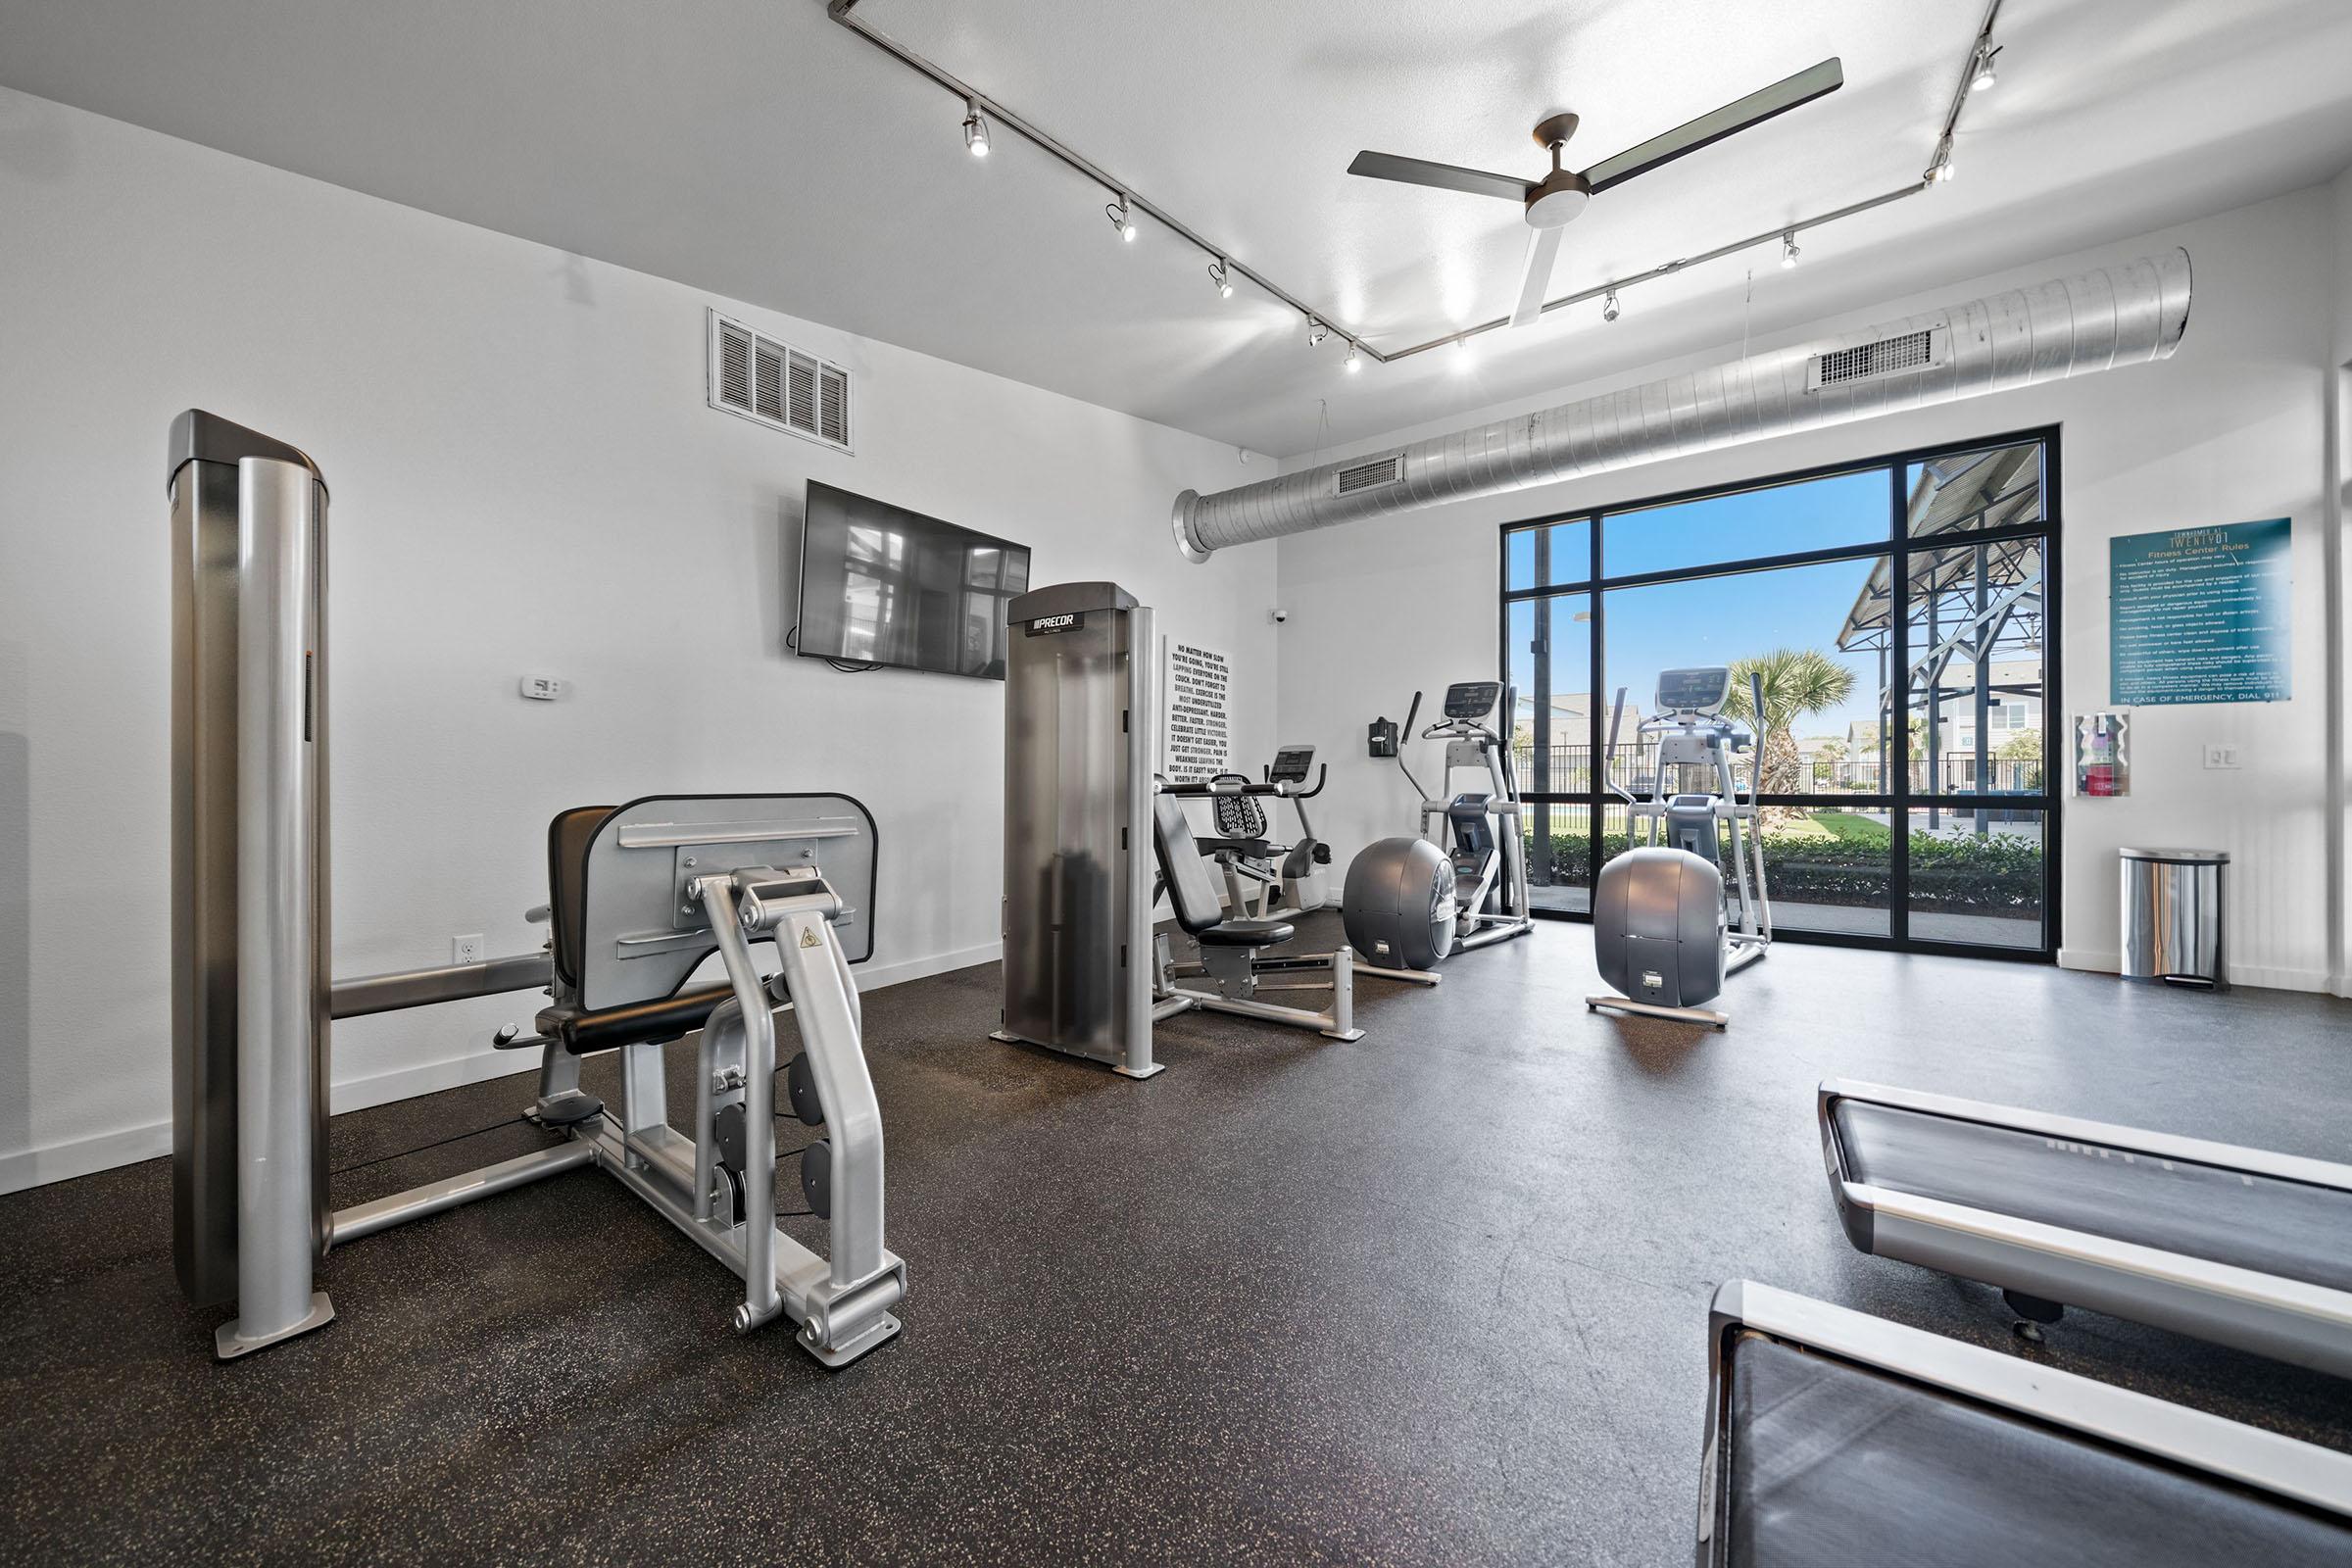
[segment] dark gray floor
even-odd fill
[[[993,967],[938,977],[870,996],[866,1040],[888,1125],[890,1242],[911,1264],[906,1336],[844,1374],[823,1373],[779,1329],[740,1340],[725,1327],[735,1281],[608,1178],[589,1170],[356,1245],[321,1266],[340,1316],[324,1331],[227,1366],[210,1358],[215,1314],[186,1309],[172,1283],[165,1160],[0,1200],[0,1561],[603,1562],[1140,1561],[1687,1563],[1693,1530],[1708,1292],[1741,1274],[2005,1349],[2015,1348],[1996,1293],[1851,1252],[1832,1217],[1815,1139],[1811,1092],[1823,1075],[1866,1077],[2341,1160],[2352,1156],[2352,1007],[2312,998],[2244,991],[2223,999],[2021,965],[1787,946],[1733,982],[1729,1035],[1588,1015],[1589,930],[1547,923],[1527,940],[1457,957],[1437,993],[1361,983],[1358,1044],[1201,1017],[1161,1025],[1162,1076],[1147,1083],[983,1039],[996,1018]],[[2352,1449],[2352,1385],[2108,1319],[2072,1314],[2040,1354],[2052,1363]],[[339,1119],[339,1166],[489,1121],[520,1105],[528,1079],[508,1079]],[[532,1147],[540,1135],[518,1127],[341,1177],[339,1205]]]

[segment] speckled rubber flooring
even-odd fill
[[[1688,1563],[1692,1542],[1709,1290],[1741,1274],[2012,1351],[1996,1293],[1851,1252],[1833,1219],[1815,1142],[1811,1092],[1824,1075],[1855,1075],[2337,1159],[2352,1158],[2352,1005],[2250,990],[2220,999],[2035,967],[1785,945],[1732,984],[1730,1034],[1589,1015],[1590,931],[1545,923],[1530,939],[1457,957],[1436,993],[1360,983],[1358,1044],[1202,1016],[1163,1023],[1152,1082],[985,1040],[997,1012],[993,966],[904,985],[867,998],[867,1046],[887,1120],[890,1244],[912,1269],[902,1339],[841,1374],[820,1370],[781,1328],[740,1339],[726,1327],[737,1282],[605,1175],[585,1170],[352,1246],[320,1266],[339,1318],[325,1330],[225,1366],[209,1353],[218,1313],[185,1307],[171,1271],[168,1160],[0,1199],[0,1559],[10,1563],[808,1563],[850,1562]],[[2070,1313],[2039,1357],[2241,1419],[2352,1449],[2352,1385],[2115,1320]],[[524,1076],[338,1118],[338,1166],[491,1121],[524,1102]],[[340,1177],[339,1206],[530,1148],[544,1136],[519,1126]]]

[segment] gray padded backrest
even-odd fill
[[[1196,934],[1218,924],[1225,918],[1221,900],[1194,839],[1179,798],[1155,793],[1152,804],[1154,848],[1177,920],[1188,933]]]

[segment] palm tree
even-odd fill
[[[1853,671],[1820,651],[1783,648],[1755,658],[1737,660],[1731,663],[1732,692],[1725,706],[1726,714],[1756,724],[1759,717],[1752,711],[1750,676],[1760,677],[1763,708],[1760,724],[1764,734],[1760,785],[1763,793],[1804,793],[1803,766],[1796,749],[1794,727],[1799,718],[1840,707],[1849,697],[1856,681]]]

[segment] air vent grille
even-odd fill
[[[1819,355],[1813,384],[1817,389],[1932,366],[1934,329],[1924,329]]]
[[[742,328],[722,321],[718,330],[719,355],[717,402],[740,409],[748,409],[751,403],[750,380],[750,364],[754,335]]]
[[[759,334],[748,327],[711,313],[710,406],[845,450],[851,449],[850,373],[847,369]]]
[[[1336,479],[1336,493],[1343,496],[1376,487],[1396,483],[1401,479],[1402,453],[1391,453],[1380,458],[1339,469]]]

